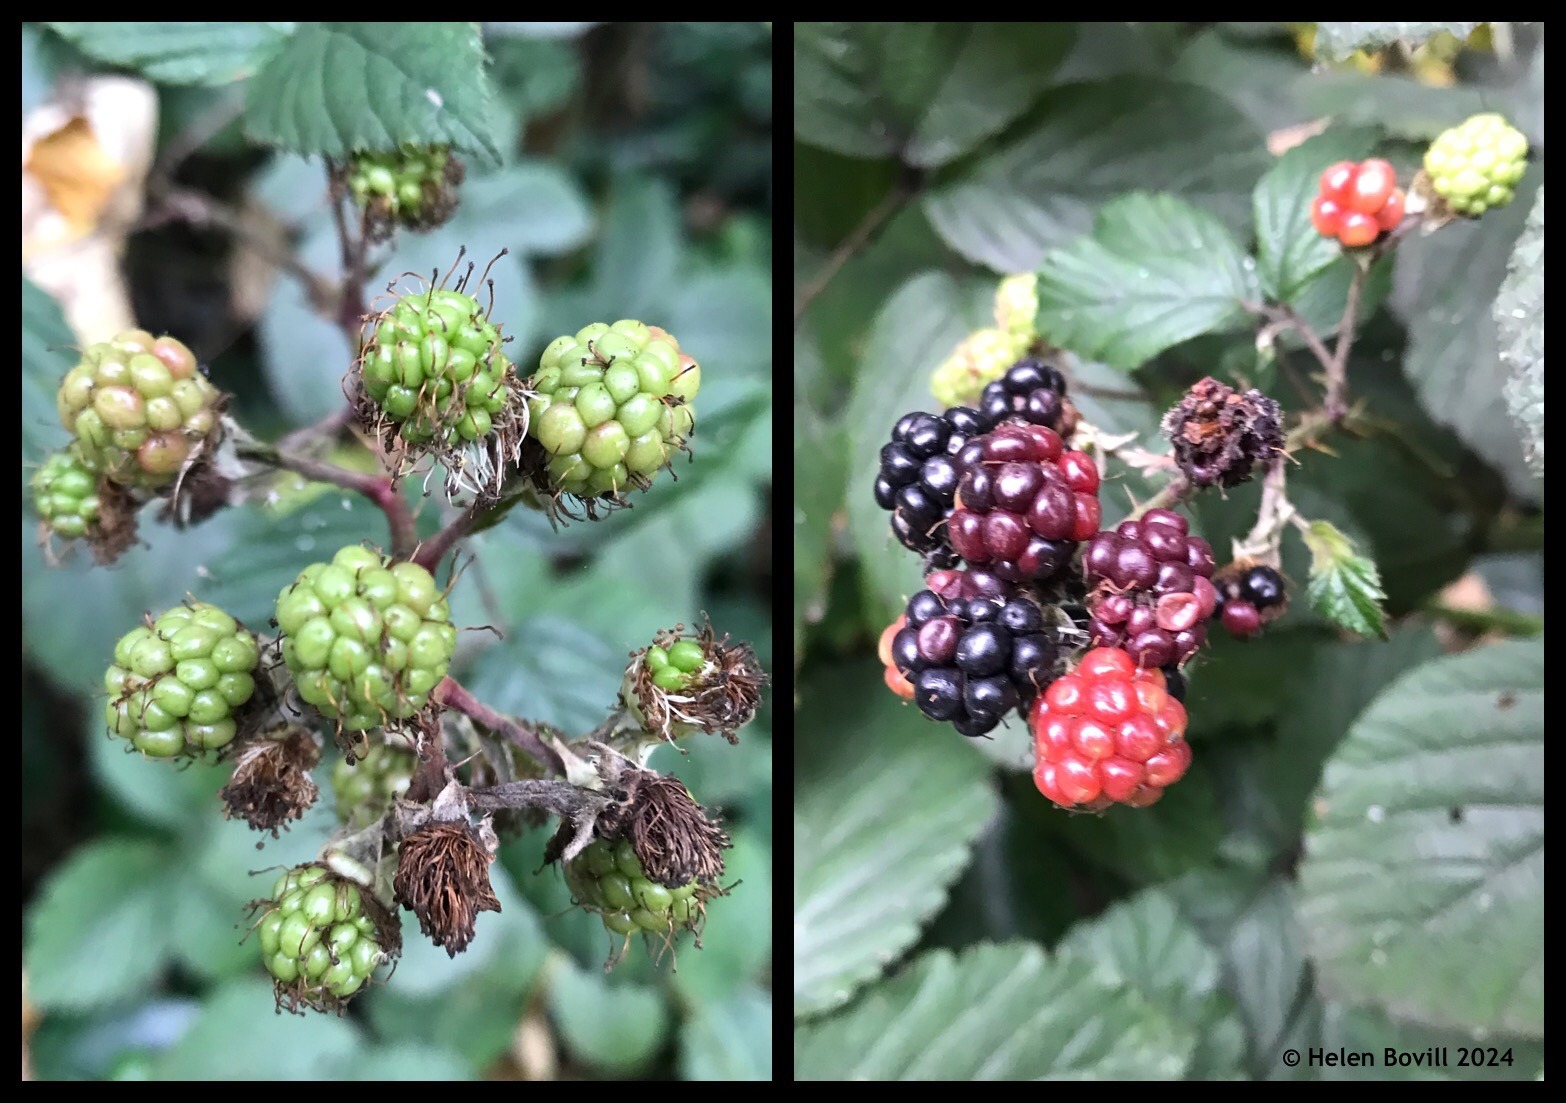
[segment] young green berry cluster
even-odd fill
[[[417,445],[432,442],[442,446],[486,438],[511,398],[512,364],[503,354],[501,333],[474,297],[456,290],[435,288],[407,294],[375,319],[362,353],[361,368],[364,390],[406,444]]]
[[[539,370],[530,380],[531,433],[548,454],[546,488],[583,498],[616,497],[627,487],[643,488],[684,444],[695,426],[692,403],[700,388],[701,370],[692,358],[682,355],[674,336],[636,320],[620,320],[611,325],[595,323],[550,342],[541,356]]]
[[[1007,371],[1025,352],[1031,339],[1000,328],[976,330],[963,339],[950,356],[937,367],[931,378],[931,393],[942,407],[976,407],[986,386],[1001,379]]]
[[[377,231],[374,236],[385,238],[392,224],[400,224],[415,230],[431,229],[448,221],[456,206],[455,189],[464,175],[461,163],[445,146],[422,146],[410,145],[393,152],[359,152],[354,155],[347,169],[347,185],[354,202],[369,213]]]
[[[68,451],[61,451],[50,455],[35,472],[30,483],[36,509],[50,531],[66,538],[84,537],[98,522],[100,510],[96,476]]]
[[[233,741],[237,728],[234,712],[248,702],[255,692],[254,674],[260,654],[255,638],[224,611],[210,604],[194,602],[168,610],[149,625],[139,626],[121,638],[114,648],[114,661],[104,677],[109,697],[105,712],[110,730],[149,757],[165,758],[220,748]]]
[[[366,827],[381,818],[394,801],[408,790],[417,766],[417,756],[406,745],[376,741],[372,743],[366,755],[354,762],[340,757],[333,767],[330,779],[335,798],[335,811],[339,821],[357,828]]]
[[[648,878],[628,838],[615,842],[597,838],[565,866],[565,875],[576,902],[600,915],[606,930],[628,936],[639,931],[668,935],[679,929],[695,929],[703,912],[702,884],[696,879],[672,887]]]
[[[644,661],[650,673],[653,684],[666,692],[676,692],[689,687],[706,661],[705,651],[700,642],[694,639],[678,639],[665,648],[655,645],[648,648],[644,656]]]
[[[457,641],[448,605],[427,569],[409,562],[394,563],[356,544],[339,550],[330,562],[312,564],[279,594],[275,618],[282,635],[282,653],[301,698],[350,732],[382,726],[390,720],[409,718],[424,707],[432,690],[446,674]]]
[[[195,448],[218,430],[222,396],[197,368],[195,356],[181,342],[169,337],[156,338],[139,329],[87,347],[78,364],[67,373],[57,393],[57,409],[63,425],[76,436],[71,450],[84,468],[120,485],[156,489],[172,483]]]
[[[278,879],[272,893],[272,902],[256,929],[264,964],[277,983],[302,1002],[321,1005],[353,996],[370,978],[376,967],[388,957],[375,920],[367,914],[359,887],[330,873],[323,866],[307,865],[290,870]]]
[[[1468,217],[1478,217],[1487,210],[1509,204],[1526,170],[1529,147],[1526,137],[1497,114],[1479,114],[1440,134],[1426,152],[1423,163],[1434,190],[1453,211]]]

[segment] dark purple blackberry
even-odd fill
[[[1100,517],[1097,469],[1087,457],[1065,450],[1059,434],[1044,426],[1008,424],[969,442],[956,457],[962,474],[957,496],[958,504],[948,519],[947,537],[954,552],[971,565],[987,565],[1000,578],[1016,585],[1050,581],[1068,565],[1076,544],[1096,532]]]
[[[991,429],[1008,420],[1047,427],[1057,432],[1064,439],[1069,439],[1076,427],[1079,416],[1067,397],[1065,380],[1058,368],[1039,358],[1025,358],[1012,366],[1001,379],[987,385],[981,393],[979,410]]]
[[[1185,518],[1167,509],[1152,509],[1136,521],[1122,522],[1115,530],[1098,533],[1083,550],[1084,581],[1090,589],[1088,605],[1092,618],[1090,632],[1095,646],[1121,647],[1142,667],[1180,667],[1205,643],[1207,623],[1218,606],[1219,594],[1212,580],[1213,554],[1206,540],[1190,535]]]
[[[981,414],[966,407],[955,407],[938,416],[921,412],[907,414],[895,424],[889,443],[883,446],[873,492],[878,506],[893,513],[892,524],[894,535],[905,547],[925,555],[931,568],[951,567],[958,561],[945,542],[945,526],[959,483],[961,468],[956,457],[970,438],[990,428]]]
[[[1261,611],[1283,604],[1286,599],[1283,578],[1279,572],[1268,566],[1254,566],[1245,573],[1241,582],[1241,594]]]
[[[914,688],[913,701],[927,717],[952,724],[965,736],[986,736],[1008,713],[1019,709],[1022,716],[1041,690],[1052,681],[1058,646],[1041,610],[1028,599],[1006,592],[994,576],[980,571],[936,571],[928,578],[932,587],[911,597],[904,612],[905,625],[891,641],[892,663]]]

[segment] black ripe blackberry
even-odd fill
[[[1007,424],[968,443],[957,456],[962,474],[956,508],[950,516],[947,535],[954,552],[971,565],[986,565],[1006,582],[1028,584],[1048,581],[1069,564],[1075,545],[1096,532],[1102,513],[1097,494],[1100,476],[1091,458],[1080,452],[1065,450],[1060,435],[1047,427],[1028,424]]]
[[[954,456],[975,436],[988,427],[977,411],[957,406],[939,416],[921,412],[907,414],[895,425],[890,442],[882,447],[880,469],[875,482],[875,499],[882,508],[892,512],[892,529],[901,544],[931,558],[932,565],[943,567],[955,563],[945,542],[945,522],[952,508],[960,473]]]
[[[987,735],[1012,709],[1024,715],[1038,693],[1051,682],[1057,647],[1039,607],[1027,598],[1008,594],[998,580],[985,572],[934,571],[927,581],[935,588],[916,593],[907,603],[903,627],[891,641],[892,662],[913,687],[915,704],[929,718],[952,723],[959,733],[972,737]]]
[[[1059,369],[1040,358],[1026,358],[1013,365],[1001,379],[987,385],[981,393],[979,411],[992,428],[1008,419],[1051,428],[1068,441],[1077,426],[1078,414],[1066,395],[1065,380]]]
[[[1258,634],[1263,625],[1283,615],[1287,607],[1287,596],[1284,579],[1276,569],[1248,561],[1240,561],[1227,565],[1212,578],[1217,591],[1219,620],[1230,634],[1242,640]]]
[[[1088,544],[1083,557],[1084,577],[1090,589],[1088,604],[1094,621],[1091,630],[1094,646],[1123,647],[1140,667],[1182,666],[1206,640],[1206,623],[1217,607],[1219,595],[1211,579],[1216,564],[1208,541],[1189,534],[1186,519],[1169,510],[1153,509],[1138,520],[1122,522],[1115,530],[1100,533]]]
[[[1247,570],[1241,581],[1241,594],[1260,610],[1265,610],[1283,604],[1286,599],[1283,579],[1280,573],[1271,567],[1259,565]]]

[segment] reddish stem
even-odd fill
[[[565,766],[559,755],[547,745],[536,731],[516,720],[500,713],[478,701],[470,692],[448,676],[437,685],[432,696],[435,701],[464,715],[494,732],[504,736],[555,774],[565,774]]]
[[[413,562],[433,572],[458,540],[466,535],[483,511],[475,503],[466,509],[432,537],[418,546],[412,557]]]
[[[406,501],[388,477],[353,471],[325,461],[292,454],[270,446],[259,445],[241,448],[240,453],[244,457],[294,472],[312,480],[328,483],[362,494],[385,513],[391,534],[391,556],[401,559],[410,557],[418,542],[416,525]]]

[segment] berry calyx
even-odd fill
[[[56,400],[61,423],[74,434],[72,452],[83,467],[121,486],[157,489],[172,483],[199,447],[219,432],[223,396],[198,369],[196,358],[184,344],[170,337],[155,338],[144,330],[133,330],[88,347],[62,381]]]
[[[355,544],[339,550],[330,562],[311,564],[279,594],[275,618],[281,633],[281,650],[301,698],[348,731],[363,730],[413,716],[424,707],[432,690],[447,672],[457,639],[448,604],[427,569],[409,562],[396,563]]]
[[[338,1007],[367,983],[377,967],[389,957],[388,944],[395,945],[395,934],[384,929],[368,911],[362,889],[319,865],[305,865],[286,872],[275,883],[269,905],[255,928],[264,966],[274,979],[280,1002],[292,1007],[303,1005],[322,1009]]]
[[[238,732],[236,714],[254,695],[259,649],[254,637],[227,613],[209,603],[193,602],[173,608],[120,638],[103,682],[109,696],[104,712],[111,732],[151,758],[193,756],[228,745]]]
[[[538,371],[527,381],[535,393],[529,402],[532,419],[530,433],[546,454],[537,479],[550,491],[588,499],[619,500],[622,490],[648,488],[652,479],[685,445],[694,428],[693,401],[700,388],[701,369],[694,359],[682,353],[678,342],[663,330],[629,318],[612,324],[594,323],[551,342],[541,355]]]
[[[1474,116],[1438,136],[1426,152],[1423,163],[1434,191],[1452,211],[1467,217],[1478,217],[1489,209],[1509,204],[1526,170],[1529,148],[1527,138],[1498,114],[1488,113]]]
[[[1053,683],[1035,702],[1028,715],[1035,751],[1034,783],[1041,793],[1061,808],[1098,812],[1118,802],[1141,808],[1159,801],[1165,788],[1179,780],[1191,764],[1190,745],[1184,739],[1187,719],[1183,705],[1170,694],[1163,671],[1138,666],[1129,654],[1119,648],[1096,648],[1085,653],[1076,667]]]

